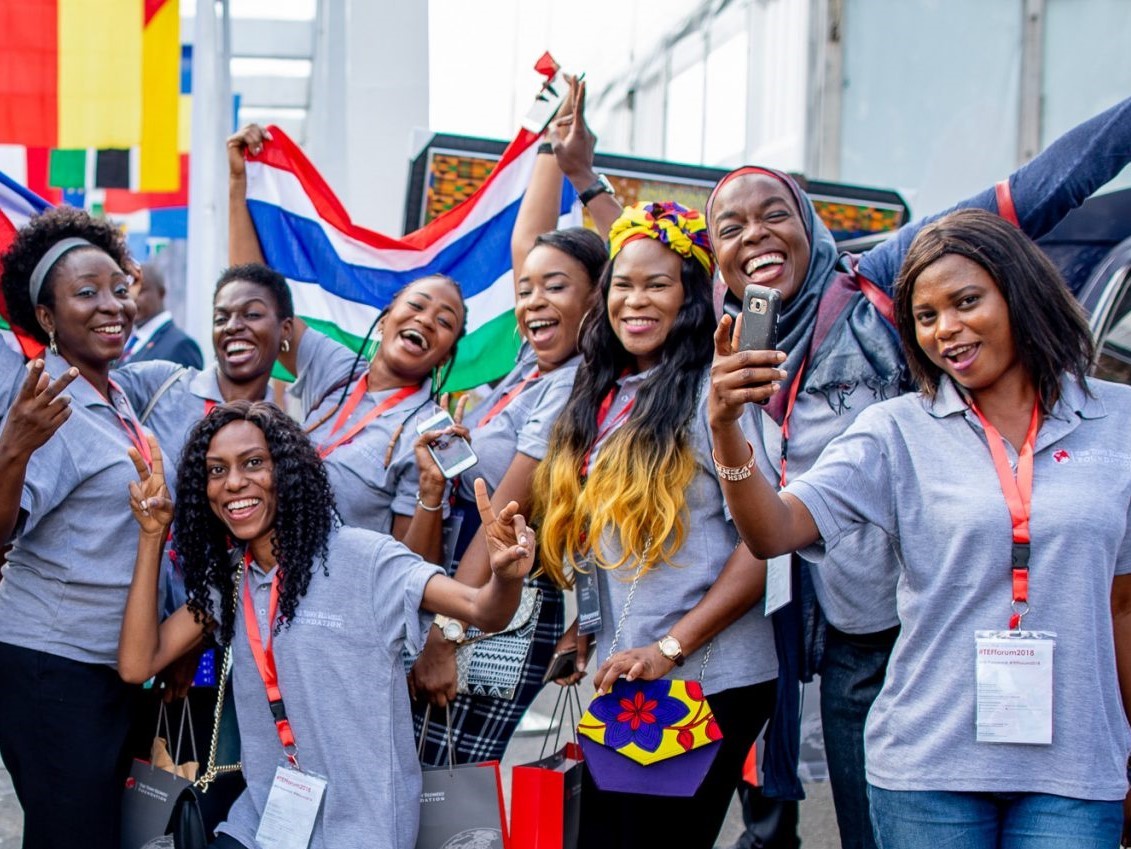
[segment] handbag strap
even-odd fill
[[[185,367],[181,366],[166,378],[150,399],[139,418],[139,423],[144,425],[160,399],[171,387],[175,383],[189,370]]]
[[[640,578],[643,573],[643,565],[638,565],[635,572],[631,585],[620,614],[608,654],[606,658],[606,663],[615,654]],[[713,648],[713,638],[706,647],[699,673],[699,680],[701,684]],[[650,544],[650,540],[646,543],[646,547]]]
[[[544,736],[539,760],[545,759],[547,746],[552,732],[554,733],[553,751],[557,751],[560,747],[561,734],[568,714],[570,727],[574,729],[574,742],[577,742],[576,730],[584,711],[581,704],[577,683],[559,688],[559,692],[550,719],[550,724]]]
[[[213,726],[206,769],[202,776],[197,780],[196,785],[202,792],[206,791],[209,785],[220,775],[241,770],[243,761],[230,765],[216,765],[216,759],[218,750],[226,692],[229,682],[232,660],[233,640],[225,647],[218,684],[217,700],[213,715]],[[237,608],[243,573],[242,568],[233,579],[233,616]]]
[[[450,773],[454,770],[454,746],[451,721],[450,705],[445,705],[445,722],[446,745],[448,757],[448,769]],[[418,760],[422,760],[431,716],[432,705],[430,702],[425,709],[420,737],[417,750]]]
[[[180,754],[185,734],[185,727],[187,723],[192,755],[194,761],[199,761],[193,724],[189,702],[189,697],[187,693],[182,703],[182,711],[176,748],[176,752],[173,756],[173,761],[175,766],[181,766]]]

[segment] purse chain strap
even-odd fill
[[[225,697],[232,661],[233,646],[230,642],[223,654],[216,704],[213,717],[213,726],[206,770],[195,784],[202,792],[206,792],[210,784],[221,775],[242,770],[242,761],[231,765],[217,765],[216,762]],[[234,580],[233,601],[233,616],[238,606],[240,589],[242,584],[243,573],[242,568]]]
[[[635,595],[638,584],[643,572],[643,564],[638,564],[623,607],[619,617],[606,661],[615,654],[627,617]],[[714,640],[712,639],[705,649],[699,674],[699,679],[701,683],[712,652]],[[650,540],[646,544],[647,548],[650,544]]]

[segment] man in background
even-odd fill
[[[199,369],[203,367],[203,360],[199,345],[175,325],[171,313],[165,308],[164,301],[166,292],[163,274],[160,269],[150,262],[138,269],[130,289],[131,294],[137,305],[137,313],[133,330],[118,364],[151,360],[164,360]]]

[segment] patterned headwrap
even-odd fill
[[[610,260],[616,257],[625,244],[635,239],[644,237],[656,239],[684,258],[693,258],[703,266],[709,277],[714,273],[714,258],[710,248],[706,220],[699,211],[687,208],[675,202],[641,202],[625,208],[611,227],[609,236]]]

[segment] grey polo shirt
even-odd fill
[[[377,417],[350,441],[336,448],[325,460],[340,515],[345,524],[390,533],[394,514],[410,516],[415,512],[420,479],[412,445],[417,437],[416,426],[440,410],[429,397],[428,383]],[[302,338],[299,351],[299,377],[289,391],[300,398],[305,427],[315,445],[329,444],[347,432],[350,422],[331,435],[338,412],[334,411],[346,380],[355,381],[369,364],[359,361],[357,372],[351,376],[350,370],[355,358],[354,352],[308,327]],[[356,421],[399,389],[365,393],[349,420]],[[402,429],[388,465],[385,461],[389,443],[402,423]]]
[[[112,375],[122,388],[139,414],[147,407],[154,395],[170,376],[179,372],[180,376],[160,396],[145,423],[156,435],[165,452],[178,460],[191,428],[205,415],[207,402],[223,403],[224,399],[221,393],[215,364],[203,370],[180,366],[167,361],[156,360],[131,363],[114,371]]]
[[[129,508],[128,483],[138,478],[127,452],[132,443],[110,403],[81,376],[66,391],[71,397],[72,415],[30,459],[21,498],[21,516],[0,584],[0,641],[88,663],[116,666],[118,639],[126,597],[133,575],[139,529]],[[61,357],[46,353],[46,372],[56,378],[70,367]],[[112,389],[111,400],[126,417],[131,414],[129,400]]]
[[[24,358],[5,344],[0,343],[0,405],[2,405],[2,413],[0,419],[5,415],[19,391],[27,375]]]
[[[473,481],[477,477],[483,477],[491,493],[497,488],[518,452],[540,461],[545,457],[552,428],[570,396],[580,357],[576,356],[549,373],[529,381],[518,395],[484,425],[478,424],[506,394],[522,384],[523,380],[537,368],[536,363],[520,362],[471,413],[465,420],[471,429],[471,442],[479,461],[472,471],[460,477],[460,496],[474,501]]]
[[[617,651],[651,645],[670,632],[671,628],[698,603],[715,582],[740,541],[725,504],[713,464],[706,406],[707,376],[703,377],[698,408],[690,424],[690,445],[697,463],[697,472],[686,492],[685,541],[670,562],[656,565],[640,577],[617,644]],[[701,681],[707,694],[776,679],[778,668],[771,622],[756,605],[715,638]],[[608,657],[618,622],[624,612],[637,566],[632,559],[617,571],[597,569],[602,622],[596,637],[596,663],[601,664]],[[606,420],[612,422],[634,397],[652,372],[623,377]],[[669,677],[680,679],[699,679],[705,647],[688,657],[684,665],[673,670]],[[615,534],[608,533],[599,541],[606,558],[619,559],[621,548]],[[590,457],[591,467],[600,462],[600,442]]]
[[[945,379],[934,403],[912,394],[868,408],[845,434],[833,442],[814,467],[786,488],[810,510],[825,543],[805,552],[823,568],[822,551],[834,552],[842,539],[864,522],[888,534],[901,562],[897,598],[901,629],[882,689],[868,716],[865,738],[867,776],[872,785],[894,790],[1038,792],[1094,800],[1122,800],[1128,788],[1126,765],[1131,744],[1116,677],[1110,598],[1113,575],[1131,573],[1131,445],[1126,424],[1131,418],[1131,389],[1097,380],[1089,381],[1093,398],[1067,377],[1053,414],[1043,422],[1035,445],[1031,527],[1030,613],[1024,627],[1058,632],[1054,664],[1053,742],[1050,746],[975,743],[975,630],[1007,628],[1011,596],[1010,572],[1011,521],[982,428],[953,384]],[[1006,443],[1012,463],[1017,453]]]
[[[281,691],[295,736],[300,766],[328,779],[322,810],[310,844],[311,849],[370,846],[374,849],[413,849],[417,829],[421,780],[401,652],[404,646],[418,653],[432,617],[419,610],[426,583],[441,571],[386,535],[345,527],[330,535],[327,576],[316,562],[307,593],[300,601],[293,623],[272,637]],[[255,847],[254,837],[278,766],[283,754],[260,677],[248,644],[241,603],[237,607],[233,641],[233,690],[241,740],[243,772],[248,785],[219,829],[248,847]],[[252,566],[249,583],[261,637],[266,638],[271,576]]]
[[[811,569],[815,591],[824,613],[833,626],[846,633],[865,634],[888,629],[898,624],[895,602],[898,560],[889,538],[882,530],[871,525],[863,525],[826,556],[837,565],[835,569]],[[813,467],[824,448],[851,425],[862,411],[881,400],[870,388],[862,383],[846,389],[841,412],[834,412],[823,394],[799,393],[790,420],[790,437],[788,447],[787,482],[796,479]],[[773,482],[780,479],[781,429],[760,407],[758,418],[769,467],[762,470]]]

